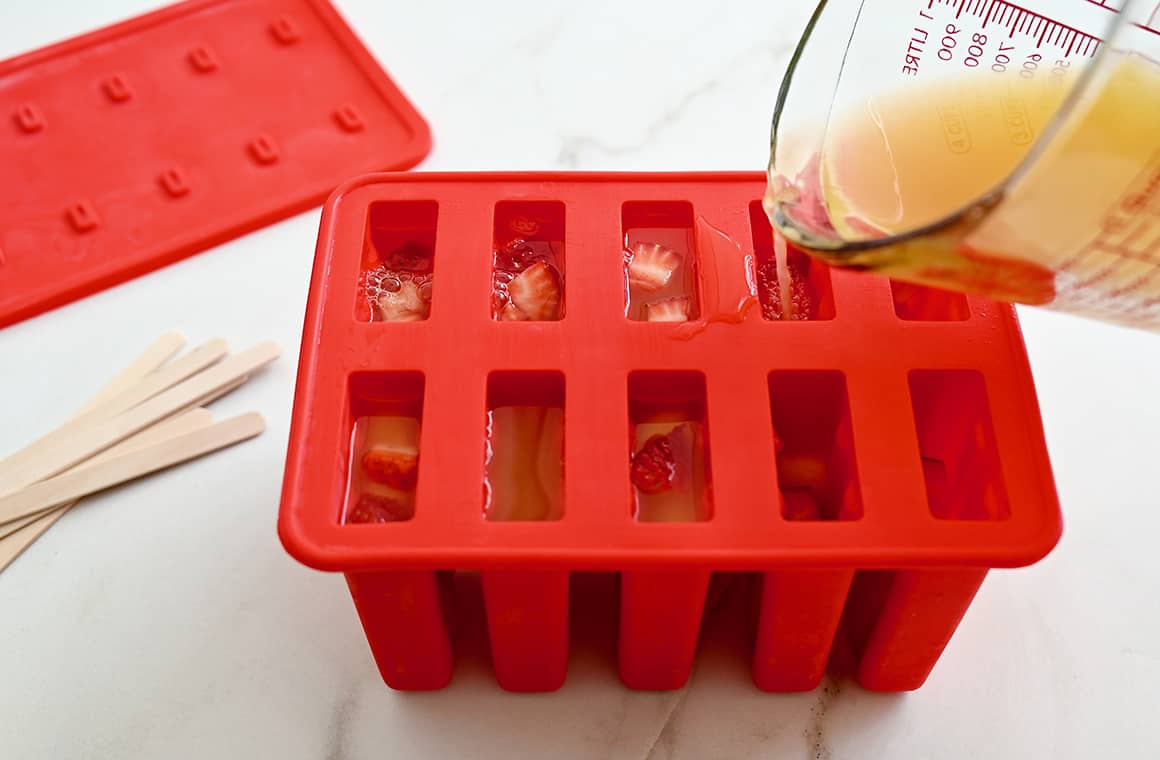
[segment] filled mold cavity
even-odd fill
[[[386,373],[360,373],[352,376],[350,386],[351,429],[348,484],[342,520],[347,523],[389,523],[406,521],[414,517],[419,471],[419,449],[424,386],[423,374],[416,372],[390,372]]]
[[[496,204],[494,215],[493,250],[492,318],[501,321],[556,321],[564,318],[565,234],[565,206],[560,201],[505,201]]]
[[[426,320],[430,314],[433,293],[434,263],[438,204],[432,200],[381,201],[370,204],[360,272],[356,318],[365,321],[388,322],[412,322]]]
[[[967,297],[962,294],[905,282],[891,280],[891,289],[895,312],[900,319],[910,321],[966,321],[970,315]]]
[[[800,321],[829,320],[834,318],[834,305],[830,271],[826,265],[787,243],[780,236],[776,238],[760,201],[752,201],[749,208],[752,238],[756,258],[758,294],[763,316],[768,321]]]
[[[913,370],[908,377],[929,508],[933,516],[940,519],[965,520],[997,520],[1009,517],[1010,507],[1002,476],[1000,461],[982,373],[970,370]]]
[[[628,385],[630,425],[630,477],[632,485],[634,518],[640,522],[695,522],[711,520],[713,510],[705,398],[705,377],[698,372],[640,371],[630,374]]]
[[[564,441],[564,375],[558,372],[505,372],[492,372],[488,380],[485,457],[484,516],[489,521],[558,521],[563,515]]]
[[[693,206],[685,201],[633,201],[622,205],[622,226],[624,242],[624,269],[627,318],[634,321],[665,322],[683,322],[697,319],[700,314],[698,291]]]
[[[844,375],[836,371],[775,371],[768,376],[777,472],[782,505],[782,516],[789,521],[831,521],[854,520],[862,516],[862,502],[858,481],[847,390]]]

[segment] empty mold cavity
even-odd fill
[[[630,424],[631,479],[634,497],[634,517],[641,522],[694,522],[712,519],[712,507],[704,377],[700,372],[642,371],[630,373],[628,385]]]
[[[370,204],[361,267],[356,317],[363,321],[412,322],[426,320],[430,313],[433,285],[434,263],[438,206],[434,200],[413,201],[381,201]]]
[[[699,311],[693,208],[690,203],[682,201],[639,201],[624,203],[622,207],[626,304],[626,316],[632,321],[680,322],[697,319]]]
[[[783,517],[792,521],[827,520],[852,520],[862,517],[862,502],[859,488],[846,383],[842,373],[835,371],[776,371],[769,375],[769,391],[775,442],[775,454]]]
[[[497,203],[494,214],[492,318],[503,321],[556,321],[564,317],[565,235],[565,205],[558,201],[506,201]]]
[[[834,303],[829,267],[800,250],[781,241],[785,246],[785,262],[779,266],[772,228],[760,201],[752,201],[749,208],[752,238],[756,259],[758,291],[763,317],[771,321],[796,321],[829,320],[834,318]],[[783,280],[788,278],[790,285],[787,293],[783,291]]]
[[[558,521],[563,514],[564,378],[560,372],[507,372],[492,372],[488,380],[485,458],[484,511],[486,519],[494,521]]]
[[[891,280],[891,289],[895,312],[900,319],[911,321],[963,321],[968,319],[970,315],[967,297],[962,294],[905,282]]]
[[[348,485],[343,521],[349,523],[389,523],[409,520],[414,514],[419,468],[419,447],[424,385],[423,375],[416,372],[393,372],[389,373],[362,373],[352,376],[350,386],[351,431]]]
[[[1008,518],[1010,512],[982,373],[970,370],[913,370],[908,377],[929,508],[935,518],[963,520],[992,520]]]

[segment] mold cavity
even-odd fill
[[[705,401],[704,375],[698,372],[643,371],[630,373],[628,384],[630,424],[631,479],[634,496],[634,517],[641,522],[688,522],[707,521],[713,516]]]
[[[624,263],[627,318],[634,321],[667,322],[685,322],[699,317],[699,308],[693,210],[691,203],[680,201],[625,202],[622,207],[622,225],[624,240]]]
[[[426,201],[381,201],[370,204],[360,274],[356,318],[364,321],[411,322],[426,320],[430,313],[433,290],[434,258],[438,204],[432,200]]]
[[[494,319],[504,321],[557,321],[564,317],[565,233],[565,207],[561,201],[505,201],[496,204],[494,216],[493,249],[492,315]]]
[[[905,282],[891,280],[891,288],[895,312],[900,319],[911,321],[963,321],[968,319],[970,315],[967,297],[962,294]]]
[[[423,375],[416,372],[391,372],[387,373],[362,373],[352,376],[350,386],[352,429],[348,467],[348,485],[343,521],[347,523],[389,523],[409,520],[414,515],[419,469],[419,447],[424,385]]]
[[[913,370],[909,376],[910,391],[929,507],[933,516],[940,519],[973,520],[993,520],[1007,518],[1010,513],[982,373],[969,370]]]
[[[749,207],[752,238],[756,258],[758,291],[763,317],[771,321],[796,321],[829,320],[834,318],[834,302],[829,268],[793,246],[786,246],[784,263],[780,264],[776,255],[773,231],[760,201],[752,201]],[[789,282],[788,292],[783,292],[783,282],[787,278]]]
[[[862,517],[862,505],[857,473],[846,384],[843,374],[836,371],[776,371],[769,375],[769,390],[776,453],[775,457],[784,519],[792,521],[827,520],[853,520]]]
[[[485,455],[484,514],[486,519],[494,521],[558,521],[563,515],[564,378],[560,372],[494,372],[489,376]]]

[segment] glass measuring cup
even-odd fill
[[[793,56],[779,94],[773,124],[766,211],[783,237],[832,265],[881,272],[897,279],[1070,311],[1130,325],[1160,330],[1160,6],[1153,0],[935,0],[821,0]]]

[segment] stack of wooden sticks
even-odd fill
[[[251,375],[275,359],[279,352],[275,344],[263,343],[231,356],[224,340],[214,339],[177,358],[186,341],[180,334],[170,333],[159,339],[101,389],[64,424],[0,461],[0,572],[9,565],[83,497],[252,438],[264,430],[264,420],[258,413],[248,413],[217,422],[204,406],[244,384]]]

